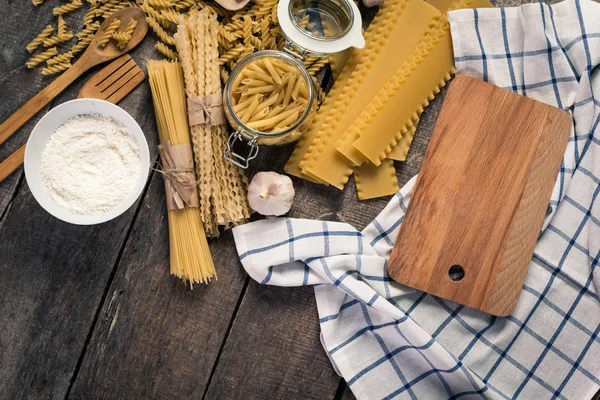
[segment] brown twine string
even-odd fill
[[[200,182],[200,180],[189,180],[189,174],[191,173],[195,174],[195,170],[192,168],[167,169],[169,170],[164,169],[160,162],[156,161],[151,168],[153,170],[163,175],[163,178],[169,180],[173,185],[178,184],[184,187],[192,187],[198,185]],[[158,165],[159,169],[155,168],[154,165]]]

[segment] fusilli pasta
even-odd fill
[[[146,20],[146,21],[151,29],[152,29],[159,38],[162,41],[167,44],[171,45],[175,45],[175,42],[172,36],[169,35],[160,25],[155,19],[147,15]]]
[[[172,6],[172,2],[168,0],[146,0],[146,4],[147,4],[152,7],[157,8],[169,8]]]
[[[53,47],[29,59],[27,63],[26,64],[27,68],[34,68],[48,59],[58,54],[58,51],[56,47]]]
[[[46,62],[47,66],[53,66],[59,64],[70,63],[70,62],[74,55],[72,52],[69,52],[57,55],[52,58],[48,59]]]
[[[51,25],[47,25],[45,29],[36,36],[26,47],[26,48],[30,53],[32,52],[43,43],[44,40],[50,36],[54,29]]]
[[[53,15],[57,16],[65,14],[71,12],[80,8],[83,4],[84,3],[80,0],[72,0],[71,2],[58,7],[53,8]]]
[[[43,42],[44,47],[49,47],[56,46],[56,45],[67,41],[73,38],[73,36],[74,36],[72,32],[66,32],[65,34],[61,35],[60,34],[46,39]]]
[[[123,31],[118,31],[113,33],[112,38],[118,41],[117,45],[120,49],[124,49],[131,38],[134,31],[137,25],[137,20],[131,19],[126,27]]]
[[[178,54],[167,45],[162,42],[157,42],[155,45],[156,50],[166,57],[172,60],[177,60],[178,58]]]
[[[71,67],[71,64],[67,62],[68,63],[61,63],[50,66],[43,68],[41,72],[43,76],[44,75],[51,75],[63,72],[64,71]]]
[[[98,40],[98,46],[101,47],[105,47],[108,42],[109,42],[113,35],[119,27],[121,23],[121,21],[115,18],[107,28],[106,30]]]

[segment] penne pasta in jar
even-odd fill
[[[229,161],[242,168],[247,168],[251,160],[257,157],[259,145],[278,145],[292,142],[300,138],[309,128],[316,113],[317,98],[322,102],[325,96],[311,76],[323,70],[328,61],[322,57],[328,57],[351,47],[362,48],[365,43],[362,33],[362,21],[359,10],[352,0],[279,0],[275,16],[285,43],[281,50],[261,50],[240,59],[226,76],[226,84],[223,96],[225,114],[233,130],[224,156]],[[237,146],[236,142],[243,142],[246,146]]]
[[[310,76],[300,62],[286,54],[274,51],[261,51],[245,58],[234,68],[225,90],[224,98],[226,114],[231,125],[237,130],[241,129],[257,138],[258,143],[270,145],[284,144],[297,140],[306,130],[312,121],[316,106],[313,84]]]

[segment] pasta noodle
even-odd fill
[[[248,127],[264,133],[276,133],[283,130],[283,127],[293,127],[306,112],[308,107],[308,92],[307,85],[311,84],[299,72],[294,66],[282,60],[267,57],[253,61],[244,67],[231,85],[232,91],[232,99],[235,105],[233,109],[239,120],[245,123]],[[243,101],[242,96],[252,96]]]
[[[119,27],[121,23],[121,21],[115,18],[111,23],[106,29],[104,33],[98,40],[98,46],[101,47],[105,47]]]
[[[242,170],[225,160],[223,156],[227,146],[227,131],[224,125],[215,125],[201,123],[191,127],[193,146],[200,191],[200,204],[202,219],[208,236],[219,236],[219,224],[228,228],[246,222],[250,215],[250,210],[246,199],[247,181]],[[193,11],[181,19],[175,38],[177,48],[183,68],[187,93],[191,96],[202,97],[221,93],[221,86],[218,59],[218,25],[215,14],[207,8],[198,12]],[[259,93],[256,97],[263,98]]]
[[[156,50],[166,57],[172,60],[177,60],[178,58],[178,54],[167,45],[161,42],[157,42],[155,45]]]
[[[172,36],[169,35],[161,26],[157,20],[150,16],[146,16],[146,21],[149,27],[153,30],[160,40],[167,44],[171,45],[175,45],[175,42]]]
[[[216,278],[216,273],[204,231],[199,208],[195,208],[186,205],[181,209],[168,210],[168,216],[170,251],[170,273],[191,284],[197,283],[208,283],[211,279]],[[180,64],[175,62],[150,60],[147,65],[150,84],[154,105],[160,142],[169,141],[172,146],[190,143],[190,134],[187,122],[184,86]]]
[[[55,64],[51,66],[48,66],[42,69],[42,75],[51,75],[59,73],[64,71],[70,67],[72,65],[71,64],[67,62],[65,63],[61,63]]]
[[[57,34],[58,36],[62,36],[66,34],[66,23],[62,15],[59,15],[57,21]]]
[[[54,29],[51,25],[47,25],[45,29],[36,36],[26,47],[26,48],[30,53],[32,52],[43,43],[44,40],[50,36]]]
[[[118,41],[117,45],[120,49],[124,49],[131,38],[134,31],[137,25],[137,21],[135,19],[131,19],[126,27],[123,31],[118,31],[113,33],[112,38]]]
[[[73,38],[73,36],[74,36],[72,32],[68,32],[62,35],[59,34],[55,36],[45,39],[43,42],[44,47],[49,47],[56,46],[56,45],[67,41]]]
[[[32,0],[32,4],[35,6],[37,6],[41,5],[44,1],[45,0]]]
[[[171,7],[171,2],[168,0],[147,0],[146,3],[150,6],[156,8],[167,8]]]
[[[29,59],[29,60],[26,64],[27,68],[33,68],[37,66],[52,57],[58,54],[58,51],[56,47],[53,47]]]
[[[74,56],[72,52],[68,52],[66,53],[57,55],[52,58],[47,60],[46,63],[48,67],[55,66],[53,65],[61,64],[65,65],[70,64],[70,62],[73,57]]]
[[[71,2],[58,7],[53,8],[53,15],[57,16],[71,12],[80,8],[83,4],[82,0],[72,0]]]

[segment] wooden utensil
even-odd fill
[[[437,122],[407,211],[388,265],[389,274],[396,282],[499,316],[509,315],[516,305],[548,205],[572,125],[570,114],[559,109],[469,77],[457,77],[450,86]]]
[[[19,128],[82,74],[94,66],[116,58],[128,52],[141,42],[147,32],[148,28],[143,11],[137,8],[125,8],[116,12],[104,21],[96,33],[89,46],[76,63],[30,100],[0,125],[0,144],[6,140]],[[111,23],[117,17],[125,27],[131,19],[137,20],[137,25],[132,35],[131,39],[123,49],[118,48],[112,40],[104,47],[98,47],[98,41]]]
[[[86,82],[79,92],[78,98],[93,98],[106,100],[115,104],[121,100],[146,78],[143,71],[129,55],[125,54],[105,67]]]
[[[112,62],[97,73],[85,83],[80,92],[78,98],[93,98],[106,100],[112,103],[116,104],[128,94],[145,79],[145,74],[141,69],[129,55],[125,54]],[[0,183],[22,164],[23,164],[26,145],[23,145],[5,160],[0,163]]]
[[[222,6],[224,8],[228,10],[235,11],[239,10],[244,7],[248,4],[249,0],[216,0],[216,2]]]

